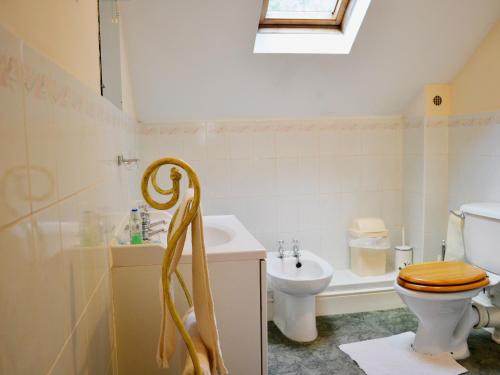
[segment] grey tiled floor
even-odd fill
[[[388,336],[408,331],[416,331],[417,322],[414,316],[405,309],[392,310],[321,317],[317,318],[319,337],[313,343],[303,344],[294,342],[283,336],[274,323],[270,322],[268,326],[269,338],[269,375],[329,375],[333,374],[348,375],[365,374],[350,357],[339,349],[337,345]],[[474,330],[469,338],[471,357],[459,363],[468,369],[470,375],[487,375],[500,374],[500,346],[491,341],[489,333],[483,330]]]

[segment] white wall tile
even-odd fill
[[[251,203],[251,207],[254,212],[256,232],[259,233],[276,233],[278,229],[278,201],[273,197],[270,196],[266,197],[260,197],[252,198]]]
[[[342,182],[343,178],[341,170],[342,166],[340,159],[332,156],[323,156],[319,158],[319,184],[320,194],[331,194],[342,191]]]
[[[276,134],[276,154],[278,158],[282,158],[286,157],[288,158],[295,157],[299,156],[299,149],[301,146],[301,140],[298,132],[294,131],[287,131],[285,132],[280,132]]]
[[[331,130],[319,132],[319,156],[327,156],[340,155],[342,151],[342,146],[340,132],[332,128]]]
[[[76,79],[15,37],[0,29],[0,158],[1,187],[4,199],[0,200],[0,242],[4,245],[0,254],[0,320],[9,323],[2,332],[0,343],[1,373],[58,374],[104,373],[109,367],[112,352],[101,345],[112,338],[110,330],[98,324],[93,326],[99,337],[90,349],[87,340],[89,332],[86,325],[89,311],[85,309],[109,269],[107,242],[116,219],[129,209],[132,192],[129,186],[139,180],[135,172],[118,168],[115,161],[118,151],[127,156],[135,155],[134,123],[108,102],[84,86]],[[94,212],[102,228],[102,235],[97,242],[85,235],[85,212]],[[109,292],[110,286],[102,284],[101,289]],[[101,322],[91,315],[91,323]],[[109,306],[110,299],[108,294],[105,298]]]
[[[300,184],[305,183],[299,180],[298,176],[299,166],[299,158],[278,158],[276,166],[276,187],[279,195],[293,195],[297,194],[300,190]]]
[[[257,181],[255,180],[254,171],[254,164],[252,159],[243,159],[239,160],[229,160],[230,183],[230,187],[229,196],[249,196],[253,194],[255,190],[254,188]]]
[[[241,220],[264,245],[274,251],[277,238],[289,241],[293,238],[301,240],[338,267],[348,267],[348,249],[345,234],[353,219],[359,216],[380,216],[392,228],[400,228],[402,220],[402,132],[397,126],[388,128],[378,120],[375,127],[358,125],[355,121],[348,124],[318,123],[297,121],[289,123],[268,121],[263,127],[262,121],[235,123],[233,130],[228,122],[221,126],[205,123],[205,162],[200,161],[198,172],[202,176],[204,198],[203,205],[205,214],[236,214]],[[148,131],[139,138],[139,148],[149,164],[159,153],[154,149],[179,138],[191,136],[180,127],[145,125]],[[203,147],[202,143],[193,142],[191,147]],[[197,155],[203,155],[203,151],[196,149]],[[163,128],[171,130],[162,133]],[[189,154],[187,147],[183,154]]]
[[[362,187],[362,175],[363,171],[362,162],[362,157],[358,156],[347,156],[338,158],[338,167],[340,168],[341,182],[341,192],[352,192],[359,191]]]
[[[361,162],[361,189],[364,191],[381,191],[384,183],[384,179],[388,166],[383,162],[386,161],[379,156],[363,156]]]
[[[253,160],[253,171],[252,175],[253,181],[252,185],[253,193],[258,196],[264,197],[275,196],[281,194],[276,188],[276,159],[270,158],[268,159],[259,159]]]
[[[305,158],[314,157],[318,156],[319,146],[319,133],[312,129],[308,131],[302,131],[298,132],[296,136],[298,140],[298,155]]]
[[[299,229],[299,209],[295,198],[282,197],[278,197],[277,201],[278,203],[277,211],[278,223],[278,231],[281,232],[297,233]]]
[[[70,337],[69,342],[63,347],[61,355],[55,364],[50,375],[76,375],[85,373],[88,368],[88,340],[87,317],[84,315]]]
[[[319,200],[320,208],[320,228],[323,230],[330,230],[337,227],[342,227],[341,215],[342,211],[342,197],[341,193],[334,193],[330,195],[321,195]]]
[[[448,127],[446,126],[434,127],[436,128],[429,127],[425,129],[425,153],[432,155],[448,155]]]
[[[57,165],[56,154],[57,134],[54,119],[54,113],[53,102],[47,92],[46,87],[52,78],[50,63],[30,48],[24,47],[23,59],[26,66],[25,71],[25,119],[28,145],[30,184],[33,210],[37,210],[57,201]]]
[[[344,129],[339,132],[340,133],[341,147],[341,155],[359,155],[362,153],[361,142],[361,131],[358,129]]]
[[[500,201],[500,174],[498,166],[500,165],[500,129],[500,123],[483,124],[481,120],[484,115],[478,114],[461,121],[462,126],[450,126],[449,131],[449,149],[450,157],[448,161],[448,173],[449,208],[456,208],[464,203],[484,201]],[[476,126],[476,122],[481,123]]]
[[[298,170],[295,177],[294,182],[297,186],[297,190],[296,190],[298,194],[313,194],[317,196],[319,192],[320,177],[319,172],[319,162],[317,158],[312,158],[300,157],[298,164]]]
[[[23,84],[23,79],[20,55],[21,42],[0,28],[0,56],[2,68],[2,78],[0,82],[0,128],[0,169],[2,196],[0,200],[0,227],[30,213],[30,200],[27,157],[27,149],[24,119]]]
[[[222,197],[227,196],[230,188],[230,178],[231,174],[230,167],[230,161],[222,159],[220,160],[216,160],[208,159],[205,164],[205,183],[203,191],[206,197],[210,198],[217,197]]]
[[[391,190],[382,192],[382,216],[387,226],[401,226],[402,222],[403,208],[403,203],[402,192],[397,190],[395,191],[389,191]]]
[[[253,142],[253,158],[272,158],[276,157],[276,136],[275,132],[267,131],[263,132],[256,132],[251,135]]]
[[[33,318],[33,311],[38,305],[39,300],[36,296],[37,285],[32,282],[36,281],[37,265],[31,222],[28,218],[15,225],[0,231],[0,240],[3,245],[0,254],[0,263],[2,267],[0,274],[0,319],[10,324],[2,324],[2,340],[0,340],[0,350],[2,354],[2,369],[4,373],[28,373],[42,365],[42,368],[47,369],[47,363],[41,364],[41,353],[37,344],[34,332],[38,332],[38,320]],[[36,306],[33,301],[37,301]]]
[[[391,133],[390,132],[382,129],[374,129],[376,130],[364,131],[361,132],[361,153],[364,155],[381,155],[391,148],[389,143],[391,139],[387,136]]]
[[[182,150],[181,157],[185,159],[194,160],[204,160],[206,157],[206,150],[205,145],[206,133],[203,128],[201,128],[193,134],[183,134],[180,136],[182,145]],[[165,156],[170,155],[170,152],[176,152],[173,150],[169,150],[165,149]]]
[[[219,133],[212,131],[207,131],[206,138],[206,155],[208,159],[224,159],[229,157],[229,146],[228,137],[226,133]]]
[[[253,155],[253,143],[252,136],[246,133],[228,133],[229,151],[229,157],[235,159],[250,159]]]
[[[296,202],[298,206],[299,224],[299,231],[306,232],[319,231],[321,220],[320,200],[318,195],[311,195],[307,196],[300,196]]]

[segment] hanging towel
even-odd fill
[[[212,374],[226,375],[228,372],[224,364],[221,352],[218,332],[215,315],[213,300],[210,285],[203,233],[203,227],[201,207],[192,223],[192,251],[193,301],[198,331],[208,351]]]
[[[446,251],[444,260],[449,261],[463,261],[465,258],[465,252],[463,240],[463,229],[464,223],[463,219],[453,213],[450,213],[448,222],[447,239]]]
[[[208,354],[210,373],[224,375],[228,373],[225,367],[221,352],[212,296],[209,278],[203,234],[203,227],[201,210],[199,208],[191,225],[192,235],[192,274],[194,315],[189,320],[189,313],[185,317],[190,321],[195,320],[190,326],[195,326],[201,340],[198,340],[197,351],[200,347],[199,343],[203,344]],[[162,305],[163,312],[157,356],[158,365],[163,368],[168,367],[169,360],[175,351],[176,328],[164,300],[163,289],[160,300]],[[174,216],[174,222],[169,233],[174,233],[179,228],[182,221],[187,215],[194,195],[193,189],[188,189],[184,199]],[[181,235],[174,250],[173,260],[168,271],[169,281],[181,257],[185,242],[187,230]],[[185,367],[189,367],[190,357]]]
[[[190,308],[183,319],[184,324],[192,339],[199,360],[203,375],[211,375],[211,368],[209,359],[207,349],[202,340],[199,334],[195,314],[193,308]],[[181,375],[195,375],[192,359],[186,349],[185,362],[183,371]]]

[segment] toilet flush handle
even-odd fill
[[[441,260],[444,261],[445,261],[445,256],[447,248],[447,245],[446,240],[442,240],[441,255]]]

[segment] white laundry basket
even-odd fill
[[[350,239],[349,243],[351,258],[351,270],[359,276],[373,276],[385,274],[387,271],[386,267],[388,254],[391,248],[390,241],[388,237],[388,232],[382,219],[376,218],[358,218],[354,220],[350,230]]]

